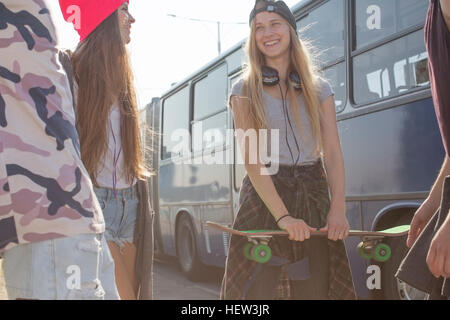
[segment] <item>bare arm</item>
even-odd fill
[[[446,156],[441,170],[437,179],[431,190],[429,195],[426,201],[428,202],[430,207],[430,211],[433,213],[439,208],[441,200],[442,195],[442,191],[444,180],[446,176],[450,175],[450,160],[448,156]]]
[[[412,221],[407,241],[407,246],[411,247],[414,243],[423,230],[426,225],[432,217],[433,215],[439,208],[441,200],[443,183],[446,176],[450,175],[450,159],[446,156],[441,170],[427,198],[416,212]]]
[[[429,269],[433,275],[437,278],[441,277],[448,278],[450,277],[450,214],[447,213],[447,218],[437,232],[432,241],[430,246],[426,260]],[[446,176],[450,174],[450,161],[447,155],[440,174],[427,200],[431,203],[430,206],[431,209],[436,209],[436,202],[439,207],[442,195],[443,182]],[[417,229],[416,225],[418,224],[415,220],[417,220],[416,215],[413,221],[415,223],[414,227]],[[429,213],[433,213],[437,210],[434,210]],[[413,227],[412,223],[411,227]],[[423,226],[421,226],[422,230]]]
[[[448,28],[450,32],[450,0],[440,0],[441,9]]]
[[[330,211],[328,217],[328,231],[329,239],[334,240],[343,239],[348,236],[349,226],[346,216],[345,193],[345,172],[343,156],[339,138],[336,120],[336,116],[334,98],[331,96],[324,101],[321,106],[322,110],[321,126],[323,142],[324,162],[327,174],[327,178],[330,189],[331,198]]]
[[[333,97],[330,97],[322,103],[323,116],[321,120],[321,124],[323,140],[324,162],[327,173],[331,196],[331,207],[337,209],[343,213],[345,213],[345,173],[344,162],[339,137],[336,121],[335,105],[334,102]]]
[[[247,98],[234,96],[231,100],[234,116],[235,127],[238,133],[238,141],[241,153],[243,155],[246,171],[256,191],[276,220],[289,213],[277,191],[270,176],[268,175],[261,175],[261,171],[265,168],[258,156],[255,163],[251,162],[250,149],[257,150],[257,146],[249,146],[249,144],[245,142],[245,137],[241,134],[249,132],[253,127],[248,116],[250,113],[250,105]]]

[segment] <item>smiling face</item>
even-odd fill
[[[132,24],[136,21],[133,16],[129,13],[128,8],[128,4],[129,3],[125,2],[119,7],[118,12],[118,17],[121,35],[124,44],[128,44],[131,40],[130,36],[131,32],[131,24]]]
[[[261,12],[255,16],[255,38],[257,47],[265,57],[267,60],[287,57],[289,56],[290,40],[290,36],[289,25],[286,20],[276,13],[270,12]]]

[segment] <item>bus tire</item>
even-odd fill
[[[177,226],[176,239],[176,246],[178,261],[181,269],[183,273],[189,280],[194,281],[200,281],[203,273],[204,267],[199,258],[198,253],[194,228],[190,219],[188,215],[183,215],[180,220]]]
[[[407,235],[400,237],[394,237],[384,242],[390,246],[392,253],[389,260],[381,264],[382,274],[382,291],[385,300],[421,300],[425,299],[426,295],[425,293],[412,287],[396,278],[395,275],[399,266],[405,257],[408,251],[406,244]],[[411,220],[411,216],[405,215],[394,225],[399,225],[410,224]]]

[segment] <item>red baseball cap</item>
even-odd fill
[[[68,22],[73,23],[75,30],[80,34],[80,41],[84,40],[106,19],[125,2],[129,3],[129,0],[59,0],[60,7],[65,20]]]

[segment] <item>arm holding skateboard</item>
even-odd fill
[[[261,172],[268,171],[257,156],[256,164],[250,163],[250,146],[245,141],[245,133],[254,128],[249,117],[251,105],[248,98],[234,95],[231,99],[231,106],[233,110],[235,126],[237,133],[237,138],[241,152],[243,156],[246,170],[249,177],[256,191],[271,213],[281,229],[286,230],[289,234],[289,240],[302,241],[310,238],[310,232],[314,230],[310,227],[302,220],[296,219],[290,216],[288,211],[277,191],[270,176],[261,174]]]
[[[328,182],[330,187],[331,199],[330,210],[327,221],[327,226],[321,231],[328,231],[328,238],[335,241],[344,239],[348,236],[349,230],[349,224],[346,215],[345,192],[345,170],[343,157],[339,137],[336,121],[335,105],[333,95],[322,102],[321,106],[322,110],[321,124],[323,149],[324,155],[324,164],[326,169]]]

